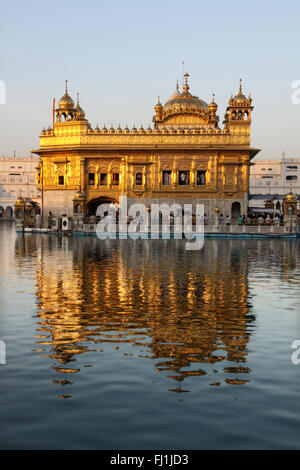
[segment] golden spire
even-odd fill
[[[158,101],[155,107],[155,111],[158,112],[160,112],[162,109],[163,108],[161,103],[160,100],[160,96],[158,96]]]
[[[68,84],[68,80],[65,80],[65,93],[68,94],[68,90],[67,86]]]
[[[184,74],[185,82],[183,88],[185,96],[186,96],[190,93],[188,93],[189,88],[190,88],[188,84],[188,79],[189,75],[187,72]]]

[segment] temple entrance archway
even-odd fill
[[[231,216],[232,220],[237,220],[238,218],[241,214],[241,206],[240,202],[236,201],[237,202],[233,202],[231,210]]]
[[[98,207],[102,204],[115,204],[119,202],[116,199],[106,196],[96,198],[92,199],[87,203],[86,208],[86,212],[88,216],[93,216],[98,215],[97,212]]]
[[[13,217],[13,210],[11,206],[7,206],[5,210],[5,216],[8,217]]]

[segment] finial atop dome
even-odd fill
[[[233,101],[237,102],[234,104],[236,104],[240,105],[244,103],[246,104],[248,103],[248,99],[243,95],[242,88],[242,78],[240,78],[239,92],[238,93],[235,97],[234,95]]]
[[[189,75],[187,71],[184,75],[185,82],[183,88],[185,96],[189,94],[188,90],[189,90],[188,79]]]
[[[214,100],[215,96],[214,92],[212,95],[212,101],[209,105],[209,107],[210,111],[214,111],[215,112],[218,106],[217,105]]]
[[[158,96],[158,101],[155,107],[154,107],[156,114],[157,118],[160,119],[162,118],[163,111],[163,107],[160,101],[160,96]]]
[[[84,110],[80,107],[79,100],[79,93],[77,93],[77,102],[75,107],[76,113],[76,118],[77,120],[81,120],[85,119],[85,114]]]

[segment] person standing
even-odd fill
[[[35,224],[36,228],[40,228],[40,214],[38,211],[35,216]]]

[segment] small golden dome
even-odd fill
[[[75,195],[74,199],[84,199],[84,194],[80,191],[78,191]]]
[[[107,134],[108,132],[108,131],[105,125],[104,126],[101,130],[101,134]]]
[[[68,95],[67,86],[67,79],[66,82],[66,88],[65,93],[59,101],[58,105],[60,109],[73,109],[74,107],[74,102],[70,96]]]
[[[213,93],[213,98],[211,104],[210,102],[209,107],[210,111],[217,110],[218,107],[214,100],[214,95]]]
[[[20,195],[15,204],[22,205],[26,204],[25,203],[25,201],[23,197],[21,196]]]
[[[288,201],[296,201],[296,197],[292,191],[291,191],[285,196],[285,200]]]
[[[110,135],[111,134],[115,134],[115,130],[112,124],[110,129],[109,130]]]
[[[235,105],[246,105],[248,104],[248,100],[244,94],[243,96],[242,89],[242,79],[240,79],[240,83],[239,92],[236,96],[234,96],[232,100]]]
[[[155,109],[156,112],[158,112],[162,110],[163,108],[163,107],[160,101],[160,97],[158,97],[158,101],[154,109]]]
[[[148,134],[152,134],[152,128],[150,126],[150,124],[146,130],[147,135]]]
[[[75,107],[76,115],[76,120],[81,120],[85,119],[85,114],[84,110],[80,107],[79,102],[79,93],[77,93],[77,103]]]
[[[117,135],[118,134],[122,134],[122,128],[120,127],[120,123],[117,129],[116,130]]]

